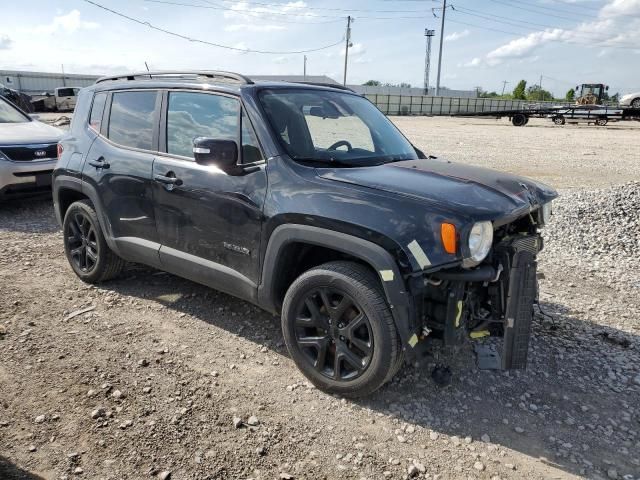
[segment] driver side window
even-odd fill
[[[339,116],[338,118],[325,118],[311,114],[312,107],[304,107],[303,108],[304,116],[315,148],[321,148],[326,149],[339,142],[348,139],[352,149],[362,149],[367,151],[374,152],[375,148],[370,129],[358,116],[354,115]],[[338,147],[343,149],[346,147]]]

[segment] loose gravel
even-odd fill
[[[326,395],[309,385],[287,356],[277,318],[235,298],[152,269],[131,265],[120,278],[96,287],[80,283],[67,264],[50,201],[23,201],[0,207],[0,479],[217,479],[221,478],[260,479],[460,479],[640,479],[640,286],[637,282],[638,234],[638,168],[631,166],[625,179],[596,169],[582,187],[575,188],[586,174],[542,161],[529,175],[560,180],[562,196],[555,202],[553,221],[544,231],[546,246],[540,257],[540,311],[534,323],[528,370],[512,372],[480,371],[475,366],[469,345],[449,356],[439,351],[402,370],[387,387],[368,398],[355,401]],[[452,160],[487,164],[519,173],[524,167],[521,157],[508,164],[505,154],[480,156],[487,143],[486,132],[498,132],[501,127],[462,120],[399,119],[398,123],[421,148],[429,147],[428,132],[434,126],[454,132],[447,145]],[[594,144],[593,127],[539,128],[559,159],[572,156],[563,146],[578,140]],[[431,368],[444,361],[454,371],[451,385],[440,389],[430,378]],[[517,149],[525,156],[538,145],[528,126],[521,130]],[[625,144],[619,137],[617,149],[624,155]],[[432,142],[442,147],[444,137]],[[472,144],[460,149],[458,141]]]

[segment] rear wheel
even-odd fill
[[[599,126],[603,126],[607,125],[608,121],[608,119],[606,118],[598,118],[595,122],[596,125]]]
[[[402,360],[399,341],[392,316],[377,279],[366,267],[352,262],[339,261],[325,264],[307,271],[294,281],[285,297],[282,314],[283,333],[290,355],[304,375],[319,388],[327,392],[352,397],[367,395],[378,389],[396,373]]]
[[[528,119],[527,115],[520,113],[516,113],[512,118],[512,123],[513,125],[518,127],[526,125],[528,123]]]
[[[635,98],[631,103],[631,107],[636,108],[640,108],[640,96],[639,98]]]
[[[567,122],[565,122],[565,118],[562,116],[556,116],[552,118],[554,124],[559,125],[563,125]]]
[[[110,250],[102,233],[96,213],[90,201],[86,200],[73,202],[66,212],[63,223],[64,245],[66,256],[73,270],[80,279],[89,283],[97,283],[114,278],[121,272],[125,262]]]

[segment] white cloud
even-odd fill
[[[308,17],[312,18],[315,16],[306,8],[307,4],[303,1],[290,2],[273,7],[253,6],[249,3],[245,1],[239,1],[237,2],[227,2],[227,6],[232,10],[224,12],[224,18],[229,19],[238,19],[244,21],[251,19],[262,21],[266,19],[290,21],[292,17],[295,20],[303,20]]]
[[[8,50],[13,42],[11,38],[8,35],[2,34],[0,36],[0,50],[4,50],[2,49]]]
[[[44,25],[38,25],[30,29],[31,32],[39,34],[51,34],[60,32],[69,33],[73,33],[80,30],[90,30],[95,29],[100,25],[95,22],[82,20],[80,17],[80,12],[74,9],[67,14],[54,17],[51,23]]]
[[[444,40],[448,42],[452,41],[456,41],[470,35],[470,30],[466,29],[460,32],[454,32],[450,34],[445,36]]]
[[[232,24],[225,26],[224,30],[230,32],[242,31],[257,32],[269,32],[274,31],[285,30],[284,26],[277,25],[263,24],[249,24],[246,23],[242,24]]]

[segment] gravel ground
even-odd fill
[[[631,157],[638,131],[624,127],[551,127],[539,120],[521,129],[492,122],[462,119],[396,118],[398,124],[418,146],[458,161],[487,165],[533,176],[563,188],[540,260],[542,314],[537,316],[530,353],[530,368],[524,372],[478,371],[467,348],[448,360],[454,373],[452,384],[442,390],[431,381],[432,356],[404,369],[388,386],[367,399],[352,401],[329,396],[311,387],[288,358],[276,318],[240,300],[170,275],[133,265],[119,279],[94,288],[78,281],[67,264],[49,200],[32,200],[0,206],[0,479],[98,478],[102,479],[333,478],[515,479],[568,478],[640,479],[640,285],[637,278],[639,252],[640,166]],[[598,143],[596,156],[575,155],[569,146]],[[513,143],[512,135],[518,135],[518,151],[503,147]],[[553,151],[553,162],[541,157]]]

